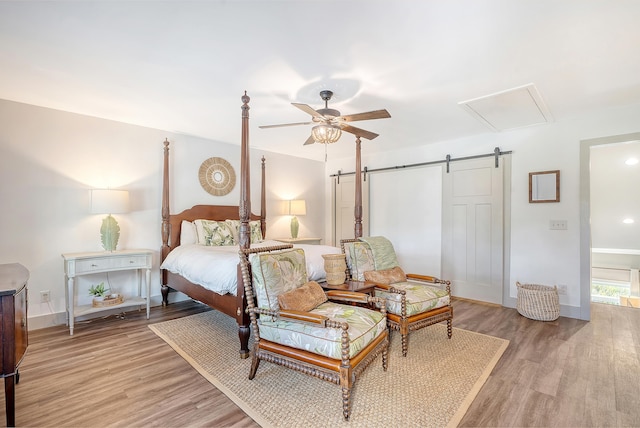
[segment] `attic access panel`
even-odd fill
[[[550,113],[535,85],[531,83],[526,85],[458,103],[464,109],[481,122],[494,131],[500,131],[551,122],[552,118]]]

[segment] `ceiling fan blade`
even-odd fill
[[[297,123],[280,124],[272,125],[263,125],[258,127],[262,129],[281,127],[293,126],[302,125],[308,125],[314,123],[312,122],[299,122]]]
[[[322,119],[326,119],[323,115],[318,113],[318,112],[308,105],[306,104],[296,103],[292,103],[292,105],[298,108],[314,117]]]
[[[305,141],[306,142],[302,145],[309,145],[315,143],[315,141],[312,135]]]
[[[383,110],[379,110],[361,113],[341,116],[339,119],[347,122],[363,120],[368,120],[385,118],[389,118],[391,117],[389,113],[386,109],[381,109]]]
[[[368,131],[342,123],[338,124],[342,130],[369,140],[376,138],[379,134],[378,134]]]

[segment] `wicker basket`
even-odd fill
[[[522,315],[528,318],[541,321],[552,321],[557,319],[560,315],[559,298],[557,286],[549,286],[533,284],[522,284],[517,281],[517,311]]]
[[[98,298],[94,298],[92,302],[92,307],[105,307],[114,306],[124,302],[124,296],[120,294],[112,294],[102,299]]]

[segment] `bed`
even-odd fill
[[[249,97],[245,94],[242,98],[242,128],[240,182],[240,200],[238,206],[196,205],[177,214],[171,214],[169,204],[169,141],[164,141],[164,153],[162,207],[161,283],[163,305],[168,305],[169,289],[181,292],[193,299],[201,302],[235,319],[238,326],[241,358],[247,358],[249,354],[250,321],[246,311],[246,303],[243,283],[239,268],[238,250],[255,246],[283,246],[279,241],[265,241],[252,243],[252,228],[258,228],[262,237],[266,236],[265,169],[264,156],[261,165],[261,207],[259,215],[251,213],[248,126]],[[192,233],[189,226],[198,220],[211,220],[219,222],[235,221],[237,236],[233,241],[238,245],[220,246],[203,246],[185,235]],[[295,245],[304,249],[308,260],[307,268],[310,279],[321,279],[325,274],[321,254],[340,253],[340,248],[322,245]],[[186,269],[197,269],[196,273],[189,274]]]

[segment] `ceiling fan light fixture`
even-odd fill
[[[339,126],[327,124],[323,124],[312,127],[312,135],[315,142],[325,144],[329,144],[337,142],[341,136],[342,132],[341,128]]]

